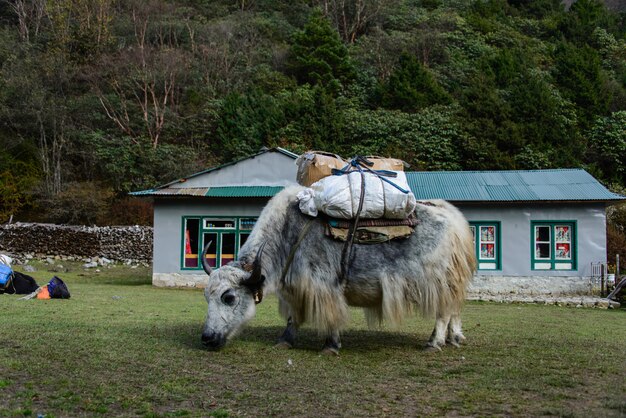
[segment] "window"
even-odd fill
[[[256,222],[256,218],[241,218],[239,222],[239,229],[240,233],[239,236],[239,244],[238,248],[240,248],[244,245],[248,238]]]
[[[236,221],[233,219],[222,219],[205,218],[203,221],[203,229],[231,229],[235,228]]]
[[[184,246],[184,259],[183,264],[185,268],[198,268],[199,230],[200,220],[196,218],[189,218],[184,220],[184,229],[185,233],[184,238],[185,239]]]
[[[207,263],[214,268],[219,267],[235,260],[240,249],[246,241],[256,222],[256,218],[218,217],[184,217],[183,222],[183,248],[182,269],[202,269],[199,260],[199,255],[204,247],[210,242],[206,255]]]
[[[576,270],[575,244],[576,237],[575,222],[570,221],[557,222],[536,221],[531,223],[532,245],[532,270]]]
[[[479,270],[497,270],[501,269],[500,238],[500,222],[470,222],[470,228],[472,232],[474,246]]]

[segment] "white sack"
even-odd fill
[[[0,263],[4,264],[10,267],[13,261],[13,259],[9,256],[4,254],[0,254]]]
[[[378,218],[404,219],[415,209],[416,203],[415,197],[409,188],[404,172],[399,171],[396,178],[386,177],[389,181],[410,192],[406,194],[392,185],[382,180],[377,176],[368,172],[364,172],[365,184],[365,194],[360,217],[373,219]],[[320,211],[332,217],[344,219],[354,219],[358,211],[361,192],[361,175],[358,171],[339,176],[328,176],[311,185],[312,193],[308,193],[307,198],[312,194],[315,207]]]
[[[297,194],[297,198],[299,203],[299,208],[301,212],[307,215],[315,217],[319,214],[314,200],[314,192],[311,188],[307,188]]]

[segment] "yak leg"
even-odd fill
[[[462,332],[462,328],[461,319],[459,313],[454,313],[456,314],[451,315],[450,321],[448,325],[448,332],[446,342],[456,347],[459,347],[461,343],[466,339]]]
[[[338,329],[331,332],[330,336],[326,338],[322,352],[323,354],[332,355],[339,355],[339,349],[341,348],[340,335]]]
[[[287,322],[287,326],[285,330],[279,339],[275,347],[288,349],[294,347],[295,341],[296,333],[298,326],[290,315]]]
[[[435,326],[430,338],[425,348],[429,351],[440,351],[446,342],[446,333],[450,320],[451,314],[446,314],[438,313],[437,316]]]

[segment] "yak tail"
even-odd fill
[[[467,221],[460,211],[446,202],[441,204],[449,207],[449,214],[450,227],[447,232],[448,246],[448,262],[446,267],[445,276],[446,281],[439,296],[439,305],[437,308],[437,313],[447,312],[451,314],[458,314],[466,298],[466,293],[477,267],[477,263],[472,235]]]
[[[466,291],[475,272],[477,267],[477,263],[472,238],[467,225],[464,228],[455,230],[451,237],[453,248],[455,248],[451,255],[451,261],[447,270],[448,284],[450,297],[449,301],[453,304],[453,308],[460,309],[466,297]]]

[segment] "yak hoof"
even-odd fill
[[[339,350],[335,348],[331,347],[324,347],[321,353],[326,356],[339,356]]]
[[[457,348],[459,348],[466,338],[461,334],[457,334],[447,339],[446,342],[447,343]]]
[[[456,335],[458,336],[456,336],[447,340],[446,342],[451,345],[457,348],[459,348],[461,347],[461,343],[465,340],[465,337]]]
[[[430,343],[424,347],[424,351],[428,353],[437,353],[442,351],[441,347],[434,345],[433,345]]]
[[[274,348],[283,350],[287,350],[292,348],[293,347],[292,344],[286,341],[279,341],[274,347]]]
[[[449,340],[448,339],[447,344],[449,344],[456,348],[460,348],[461,347],[460,343],[455,340],[457,339],[452,339],[454,340]]]

